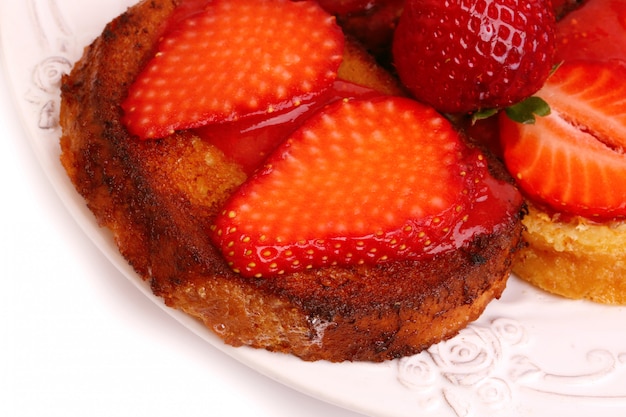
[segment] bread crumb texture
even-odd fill
[[[571,299],[585,299],[608,304],[626,304],[626,221],[616,221],[599,223],[580,217],[564,220],[546,213],[530,205],[529,212],[523,222],[526,228],[524,235],[529,245],[518,254],[513,270],[516,275],[545,290]]]

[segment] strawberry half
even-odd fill
[[[168,30],[158,47],[158,51],[130,88],[128,98],[121,104],[125,112],[124,121],[129,131],[143,138],[156,138],[166,136],[176,130],[193,128],[216,122],[232,121],[254,114],[278,112],[305,102],[328,89],[335,79],[342,58],[344,37],[334,18],[313,1],[294,2],[287,0],[218,0],[208,3],[202,11],[195,13]]]
[[[265,277],[325,266],[371,264],[390,261],[421,259],[458,246],[487,224],[484,218],[472,221],[474,202],[487,199],[485,180],[488,176],[486,163],[480,153],[467,147],[449,122],[432,109],[409,99],[394,97],[380,97],[368,99],[343,100],[332,104],[309,119],[269,157],[264,166],[236,191],[217,218],[211,232],[211,237],[233,269],[244,276]]]
[[[564,212],[594,218],[609,218],[626,216],[626,104],[626,67],[618,62],[573,61],[564,63],[537,94],[548,102],[552,110],[551,115],[537,119],[535,124],[524,125],[513,122],[505,116],[500,118],[501,137],[506,165],[521,187],[533,201],[546,204],[558,212]]]

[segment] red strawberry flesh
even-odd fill
[[[587,0],[583,6],[565,16],[557,25],[557,61],[584,60],[606,61],[611,60],[621,60],[626,66],[626,0]]]
[[[558,212],[574,214],[600,220],[626,216],[626,112],[626,68],[615,62],[572,61],[564,63],[537,94],[550,104],[553,113],[549,116],[540,118],[532,125],[522,125],[501,117],[501,135],[507,167],[516,178],[518,183],[531,199]]]
[[[217,147],[231,160],[240,165],[245,173],[249,175],[253,173],[276,147],[281,143],[309,117],[325,105],[344,98],[360,98],[380,96],[378,92],[362,86],[338,79],[326,93],[319,96],[313,101],[281,112],[275,112],[269,115],[264,114],[246,118],[240,121],[223,123],[215,123],[196,129],[195,133],[203,139]]]
[[[336,77],[343,53],[344,37],[334,18],[312,1],[293,2],[286,0],[240,0],[236,2],[217,0],[208,4],[202,12],[194,13],[169,30],[159,44],[158,51],[130,88],[129,95],[122,106],[125,111],[124,121],[130,132],[142,138],[156,138],[166,136],[176,130],[193,128],[216,122],[230,121],[251,115],[276,111],[301,104],[330,88]]]
[[[490,232],[519,198],[512,187],[499,185],[490,177],[482,154],[465,146],[452,126],[432,109],[406,98],[381,98],[366,100],[344,100],[331,105],[311,118],[271,155],[262,168],[236,191],[216,221],[210,235],[233,269],[243,275],[252,277],[271,276],[325,266],[371,264],[390,261],[423,259],[460,246],[478,232]],[[495,187],[506,197],[493,197]]]
[[[387,0],[318,0],[318,2],[324,9],[333,14],[344,15],[366,12],[378,6],[378,3],[383,3]]]
[[[529,199],[548,210],[564,215],[578,215],[600,221],[626,217],[626,152],[626,12],[626,0],[589,0],[581,7],[565,16],[557,25],[557,56],[562,64],[537,94],[548,102],[552,112],[550,116],[538,118],[534,125],[519,125],[504,117],[500,119],[502,144],[506,164]]]

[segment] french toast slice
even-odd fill
[[[288,274],[278,279],[244,278],[232,270],[206,234],[225,201],[247,177],[239,166],[225,157],[220,150],[185,130],[159,140],[141,141],[131,136],[123,125],[121,103],[136,76],[152,54],[167,20],[181,1],[173,0],[141,1],[107,25],[101,36],[86,48],[83,57],[63,80],[61,115],[61,161],[70,178],[101,226],[110,229],[123,256],[166,304],[197,318],[231,346],[245,345],[293,354],[305,360],[352,361],[381,361],[413,354],[452,336],[480,315],[488,303],[503,292],[511,267],[512,254],[521,246],[521,200],[512,207],[511,214],[500,219],[494,233],[477,233],[467,245],[426,260],[398,261],[372,266],[332,266]],[[347,47],[339,75],[387,94],[401,94],[402,89],[357,46]],[[494,162],[491,168],[497,178],[506,178],[503,168]]]

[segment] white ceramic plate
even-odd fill
[[[332,364],[324,362],[308,363],[290,356],[251,349],[227,347],[210,332],[195,321],[176,311],[162,307],[182,324],[214,346],[254,369],[293,388],[325,401],[372,416],[543,416],[557,413],[571,417],[581,417],[597,413],[603,416],[623,416],[626,409],[626,310],[622,307],[610,307],[582,301],[564,300],[541,292],[512,277],[502,299],[491,304],[480,319],[451,340],[437,345],[419,355],[381,364],[359,363]],[[54,187],[72,215],[106,256],[142,291],[157,304],[162,305],[122,259],[106,231],[99,228],[66,177],[58,161],[59,150],[58,103],[60,78],[82,54],[83,47],[99,34],[106,23],[132,4],[134,0],[121,0],[95,3],[81,0],[22,0],[0,3],[1,49],[18,108],[38,159]]]

